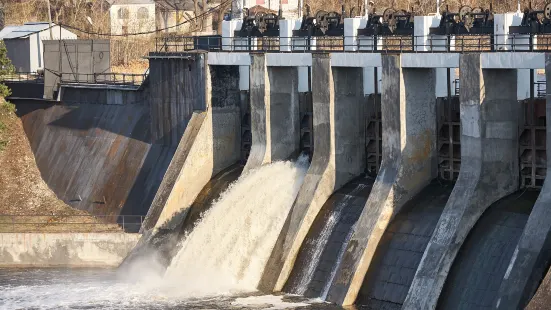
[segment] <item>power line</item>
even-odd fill
[[[143,35],[155,33],[178,27],[196,20],[213,13],[227,4],[232,2],[232,0],[227,0],[199,15],[195,16],[195,17],[177,24],[163,28],[147,31],[134,33],[120,34],[112,34],[108,33],[92,32],[78,28],[73,26],[60,24],[60,26],[70,29],[74,30],[90,35],[104,36],[113,37],[122,37]]]
[[[135,36],[142,35],[151,34],[164,31],[170,29],[178,27],[182,25],[186,24],[213,13],[227,4],[232,2],[232,0],[227,0],[199,15],[180,23],[167,27],[144,32],[133,33],[123,34],[112,34],[108,33],[92,32],[85,30],[72,26],[60,23],[58,24],[53,24],[46,28],[32,32],[26,33],[18,37],[11,37],[8,39],[17,39],[22,38],[51,29],[54,27],[58,26],[70,29],[84,33],[90,35],[117,37]]]

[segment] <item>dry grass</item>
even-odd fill
[[[0,106],[0,142],[3,146],[0,153],[0,232],[14,231],[77,231],[82,232],[105,231],[120,231],[117,224],[103,224],[102,220],[91,216],[86,212],[72,208],[56,197],[43,180],[38,169],[21,121],[13,112],[8,110],[3,100]],[[6,217],[11,214],[16,217]],[[79,224],[70,224],[78,221]]]
[[[132,60],[127,64],[116,65],[111,67],[111,72],[116,73],[122,73],[143,74],[148,69],[149,65],[149,64],[148,60],[144,59],[135,59],[137,60]]]

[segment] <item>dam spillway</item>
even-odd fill
[[[549,55],[537,51],[461,53],[439,51],[401,54],[351,51],[335,52],[268,53],[237,50],[181,53],[151,53],[149,64],[168,68],[153,70],[159,79],[175,76],[169,84],[152,83],[154,102],[144,118],[155,135],[147,142],[165,147],[174,154],[169,166],[165,160],[163,176],[142,227],[143,237],[121,269],[151,253],[162,255],[164,278],[194,278],[201,262],[230,281],[217,288],[207,276],[202,285],[216,287],[209,294],[236,289],[301,294],[341,305],[355,304],[366,309],[458,309],[487,308],[516,309],[528,304],[545,275],[549,265],[547,233],[551,224],[546,207],[549,199],[546,184],[546,114],[540,110],[548,103],[542,99],[517,98],[525,85],[520,72],[549,68]],[[229,202],[219,204],[234,187],[247,182],[247,175],[296,159],[301,152],[312,155],[302,168],[303,177],[273,174],[272,179],[259,178]],[[196,73],[195,89],[164,87],[179,80],[178,70]],[[457,91],[451,89],[450,75],[457,69],[459,76]],[[246,230],[259,224],[270,231]],[[292,190],[276,182],[293,183]],[[274,204],[280,197],[286,206]],[[282,213],[270,213],[271,206]],[[110,118],[109,112],[99,118]]]

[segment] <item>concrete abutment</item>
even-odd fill
[[[169,262],[190,208],[206,184],[217,174],[240,161],[241,157],[241,98],[238,86],[239,76],[238,66],[208,66],[205,61],[204,74],[205,81],[203,89],[205,101],[205,110],[194,111],[192,117],[178,146],[177,150],[146,219],[142,238],[125,263],[130,262],[152,252],[158,252],[162,256],[156,258],[165,263]]]
[[[447,275],[461,246],[471,229],[485,210],[493,203],[518,189],[518,115],[520,107],[516,99],[516,91],[517,75],[516,70],[506,69],[481,69],[481,54],[461,54],[460,59],[460,82],[461,86],[460,101],[462,131],[461,142],[461,168],[458,179],[424,254],[404,303],[403,309],[435,309]]]
[[[268,291],[280,291],[289,277],[300,248],[316,216],[327,199],[337,190],[345,184],[363,172],[365,168],[365,142],[364,135],[365,119],[363,103],[362,74],[362,68],[331,67],[330,54],[314,54],[312,61],[313,128],[314,134],[314,152],[311,164],[304,181],[266,267],[259,288]]]

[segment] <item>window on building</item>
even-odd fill
[[[129,17],[129,12],[128,8],[120,8],[118,11],[118,18],[121,19],[128,19]]]
[[[137,14],[137,18],[140,19],[147,19],[149,15],[148,9],[146,7],[142,7],[138,9]]]
[[[122,33],[123,35],[127,35],[128,33],[128,27],[127,25],[123,25],[122,28]]]

